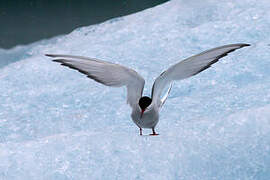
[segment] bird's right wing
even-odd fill
[[[53,57],[53,61],[60,63],[64,66],[77,70],[83,74],[87,75],[87,77],[107,86],[119,87],[123,86],[127,86],[127,102],[132,108],[136,103],[137,105],[140,98],[141,98],[145,82],[143,78],[135,71],[129,68],[116,64],[108,62],[90,58],[78,56],[66,55],[50,54],[46,54],[46,56]]]
[[[168,97],[172,87],[172,83],[171,82],[170,86],[165,94],[160,101],[160,104],[158,106],[161,108],[166,101]]]
[[[213,64],[215,63],[221,58],[225,56],[229,53],[246,46],[251,46],[248,44],[229,44],[231,45],[227,45],[211,49],[190,57],[182,61],[181,61],[170,67],[165,71],[158,77],[156,79],[153,85],[152,90],[152,99],[154,103],[160,104],[160,97],[165,87],[174,80],[179,80],[191,77],[203,71],[208,68]]]

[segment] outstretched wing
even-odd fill
[[[172,81],[175,80],[179,80],[183,79],[188,78],[201,72],[208,68],[213,64],[215,63],[221,58],[225,56],[229,53],[246,46],[251,46],[248,44],[229,44],[231,45],[227,45],[211,49],[203,52],[194,56],[188,58],[170,67],[165,71],[158,77],[156,79],[153,85],[152,90],[152,98],[153,102],[158,103],[160,102],[160,98],[161,94],[166,86]]]
[[[87,77],[107,86],[117,87],[126,86],[127,88],[127,103],[132,107],[137,104],[139,100],[142,95],[143,90],[145,81],[137,72],[129,68],[116,64],[108,62],[90,58],[85,57],[68,55],[46,54],[46,56],[53,57],[53,61],[60,63],[64,66],[77,70],[83,74],[87,75]]]

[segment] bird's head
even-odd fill
[[[142,117],[144,112],[148,106],[152,103],[152,99],[146,96],[142,96],[144,97],[141,97],[139,101],[139,105],[141,109],[141,119]]]

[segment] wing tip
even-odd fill
[[[241,49],[243,47],[251,46],[251,44],[244,43],[240,45]]]
[[[53,59],[52,61],[54,62],[63,63],[63,60],[59,59]]]
[[[56,55],[52,54],[45,54],[45,56],[52,57],[56,57]]]
[[[64,63],[63,59],[52,59],[53,62]],[[57,55],[53,54],[45,54],[45,56],[52,57],[53,58],[57,58]],[[63,65],[62,63],[61,65]]]

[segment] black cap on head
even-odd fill
[[[139,105],[142,110],[144,110],[151,104],[152,100],[152,99],[146,96],[142,96],[144,97],[141,97],[139,101]]]

